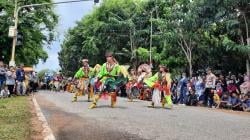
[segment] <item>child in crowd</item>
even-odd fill
[[[214,100],[214,106],[218,106],[220,102],[220,97],[217,91],[214,93],[214,98],[213,96]]]
[[[186,105],[192,106],[196,106],[198,102],[198,99],[195,93],[195,91],[191,86],[189,89],[189,94],[187,96]]]
[[[171,97],[172,95],[172,100],[174,104],[177,104],[178,102],[178,92],[177,91],[178,87],[177,89],[178,84],[178,80],[176,78],[172,83],[171,90],[172,93]]]
[[[203,96],[203,94],[205,90],[205,85],[203,80],[201,76],[199,76],[197,81],[195,83],[195,92],[197,93],[194,93],[198,96],[196,97],[200,97],[202,94]]]
[[[216,85],[216,91],[215,91],[218,95],[220,98],[222,96],[223,90],[222,85],[219,81]]]
[[[10,93],[8,89],[8,86],[4,85],[0,93],[0,98],[5,98],[9,97]]]

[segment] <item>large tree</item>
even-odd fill
[[[60,65],[64,73],[71,75],[77,70],[80,64],[80,60],[84,57],[89,57],[91,65],[103,63],[105,60],[103,56],[106,51],[113,51],[116,57],[121,64],[128,63],[136,67],[141,62],[149,62],[150,56],[150,47],[154,68],[160,63],[166,65],[176,72],[187,71],[191,76],[194,71],[210,67],[220,70],[238,72],[244,71],[242,60],[246,59],[248,53],[243,53],[250,48],[246,44],[247,33],[240,35],[237,33],[248,32],[248,26],[241,25],[248,25],[248,3],[244,3],[245,8],[236,8],[240,1],[235,2],[230,0],[230,4],[222,0],[170,0],[166,1],[160,0],[149,0],[145,1],[141,0],[104,0],[104,2],[90,14],[77,23],[76,27],[69,30],[62,45],[62,49],[59,55]],[[245,54],[243,58],[239,54]],[[244,41],[239,42],[239,38]]]
[[[250,74],[249,66],[250,52],[249,32],[250,18],[250,0],[226,0],[228,1],[220,0],[203,0],[201,1],[197,1],[199,9],[197,12],[200,13],[200,17],[203,21],[203,27],[206,31],[205,36],[211,45],[225,47],[221,50],[226,50],[223,55],[228,58],[229,61],[226,63],[230,63],[232,69],[236,68],[232,66],[235,65],[240,68],[241,68],[242,59],[246,61],[247,73]],[[234,62],[235,60],[239,60],[235,63]],[[234,55],[239,55],[237,56]]]
[[[58,16],[54,13],[54,9],[52,5],[45,6],[30,8],[26,8],[21,10],[19,14],[18,32],[23,34],[23,39],[22,46],[16,46],[16,55],[15,59],[17,63],[23,63],[26,65],[30,65],[38,64],[40,60],[44,61],[49,57],[43,47],[49,47],[51,43],[55,38],[55,28],[58,22]],[[13,26],[14,0],[9,0],[3,1],[0,1],[0,37],[1,35],[0,42],[0,56],[4,56],[4,62],[7,63],[10,59],[11,49],[12,43],[12,39],[8,37],[8,30],[9,26]],[[51,3],[53,0],[38,0],[20,1],[18,2],[18,6],[19,6],[37,3]]]

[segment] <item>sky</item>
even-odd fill
[[[36,71],[40,71],[40,70],[48,68],[54,70],[59,70],[60,68],[58,60],[58,53],[60,50],[60,44],[62,44],[64,36],[68,29],[73,27],[76,25],[76,21],[77,21],[81,20],[84,16],[90,13],[94,8],[94,4],[93,0],[92,1],[80,2],[74,3],[70,3],[58,5],[55,6],[55,11],[56,13],[59,17],[59,22],[57,27],[56,30],[57,31],[59,35],[56,40],[56,41],[53,42],[50,48],[45,47],[49,57],[45,63],[41,62],[35,67]],[[71,0],[54,0],[54,2],[69,1]]]

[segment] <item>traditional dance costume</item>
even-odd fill
[[[155,104],[160,104],[158,103],[162,102],[162,106],[163,108],[165,107],[165,103],[167,103],[168,107],[172,107],[171,93],[170,90],[171,86],[171,82],[170,73],[164,72],[158,72],[153,76],[146,80],[143,81],[150,87],[153,88],[152,102],[150,106],[148,107],[154,107]]]
[[[104,63],[101,68],[99,73],[97,76],[99,80],[95,84],[97,92],[94,98],[93,102],[89,108],[92,109],[96,107],[97,102],[101,97],[102,96],[110,95],[111,97],[111,106],[112,108],[115,106],[117,93],[116,93],[118,88],[119,78],[117,80],[117,78],[120,73],[120,68],[119,64],[115,63],[111,64],[107,63]]]
[[[139,66],[138,69],[138,76],[139,74],[138,78],[137,83],[138,81],[137,85],[138,84],[137,86],[141,89],[140,92],[140,98],[141,100],[145,100],[151,97],[150,96],[151,91],[144,83],[143,85],[143,81],[144,81],[151,77],[152,75],[152,71],[150,65],[146,64],[143,64]]]
[[[77,79],[78,79],[77,89],[78,89],[74,94],[72,102],[73,100],[73,102],[77,101],[77,96],[81,96],[87,94],[88,94],[88,101],[90,101],[90,100],[93,96],[93,90],[92,92],[90,91],[89,90],[90,77],[94,74],[92,73],[93,69],[87,66],[83,66],[85,67],[80,68],[76,73],[74,77]]]
[[[137,82],[137,76],[135,74],[133,75],[130,74],[128,77],[128,83],[126,85],[126,91],[129,101],[132,102],[133,100],[133,98],[137,98],[137,97],[139,93],[140,92],[138,87],[136,86],[138,85]]]

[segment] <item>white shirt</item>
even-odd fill
[[[10,94],[9,90],[3,90],[5,89],[1,90],[0,95],[0,97],[5,96],[11,95]]]
[[[205,87],[208,88],[215,88],[216,76],[212,73],[210,73],[210,74],[206,76],[206,82]]]

